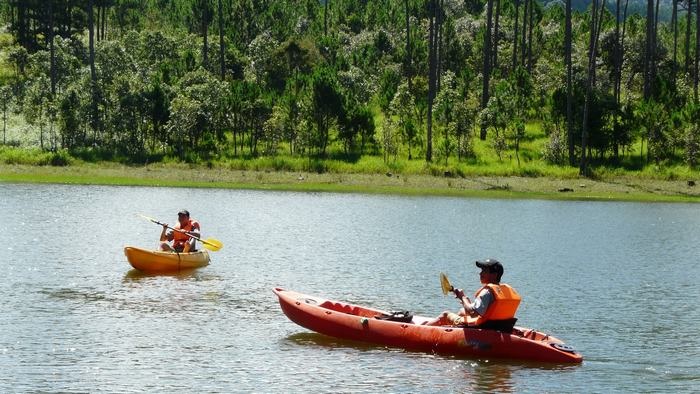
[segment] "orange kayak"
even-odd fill
[[[158,273],[159,272],[175,272],[202,267],[208,265],[210,260],[208,252],[205,249],[190,253],[181,253],[149,250],[126,246],[124,252],[128,261],[135,269],[146,272]]]
[[[410,322],[383,320],[378,317],[391,314],[385,311],[325,299],[274,287],[273,292],[278,296],[281,308],[287,317],[298,325],[319,333],[342,339],[362,341],[387,346],[432,353],[488,359],[496,358],[558,363],[582,363],[582,356],[571,347],[553,336],[530,329],[516,326],[503,330],[482,329],[463,326],[429,326],[421,324],[432,319],[415,315]]]

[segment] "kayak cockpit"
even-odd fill
[[[361,317],[415,324],[422,325],[433,319],[425,317],[414,316],[407,311],[397,312],[385,312],[377,310],[335,301],[325,300],[320,300],[313,298],[303,298],[304,303],[313,305],[336,312]],[[491,320],[477,327],[472,326],[458,325],[453,327],[480,329],[491,330],[508,333],[512,331],[518,318],[516,318],[501,320]]]

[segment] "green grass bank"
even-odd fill
[[[460,197],[538,199],[612,201],[669,202],[700,202],[700,185],[696,186],[694,180],[659,179],[643,176],[618,175],[597,179],[543,176],[531,177],[481,174],[461,175],[444,174],[440,175],[405,173],[306,172],[302,171],[253,169],[235,169],[221,165],[202,166],[170,163],[166,164],[126,165],[111,163],[82,163],[60,166],[52,165],[4,164],[0,165],[0,183],[39,183],[130,186],[218,188],[293,191],[447,196]]]

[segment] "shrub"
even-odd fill
[[[49,164],[52,166],[67,166],[71,163],[72,158],[69,153],[65,150],[60,150],[52,153],[49,159]]]

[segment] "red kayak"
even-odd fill
[[[516,326],[505,329],[484,329],[462,326],[429,326],[421,324],[432,319],[427,317],[413,316],[409,322],[386,320],[391,314],[385,311],[325,299],[278,288],[272,290],[278,296],[281,308],[287,317],[298,325],[319,333],[338,338],[365,342],[431,353],[489,359],[494,358],[559,363],[582,363],[582,356],[571,347],[555,337],[530,329]]]

